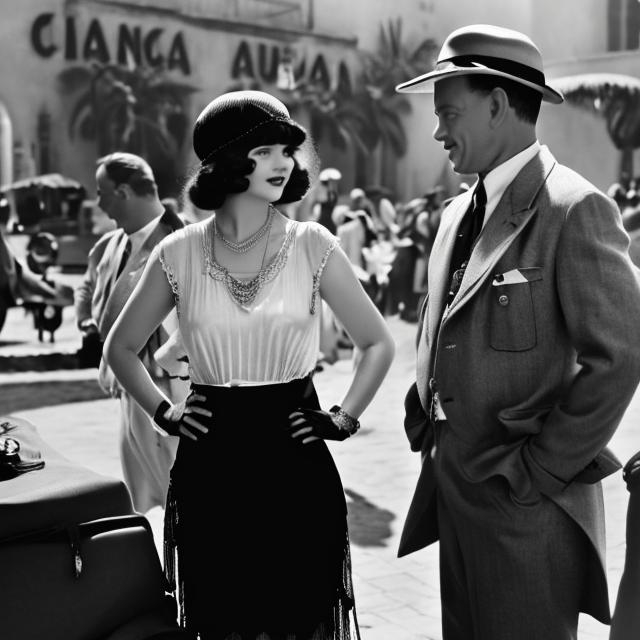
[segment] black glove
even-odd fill
[[[195,419],[192,414],[198,414],[206,419],[212,418],[212,412],[197,405],[198,401],[205,402],[205,398],[191,392],[185,400],[172,406],[167,400],[161,401],[154,414],[153,418],[157,430],[164,436],[186,436],[193,440],[197,440],[208,432],[208,426]]]
[[[359,422],[344,412],[338,406],[334,406],[329,412],[319,410],[300,408],[293,412],[289,417],[290,421],[287,431],[291,437],[301,439],[305,443],[318,439],[342,441],[351,436],[359,427]]]

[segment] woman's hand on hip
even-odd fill
[[[204,424],[201,418],[209,419],[214,415],[211,411],[197,404],[207,401],[205,397],[191,392],[183,401],[172,405],[167,402],[161,403],[153,420],[166,432],[170,435],[187,437],[195,441],[208,433],[209,427]]]

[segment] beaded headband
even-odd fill
[[[253,126],[239,135],[221,144],[208,153],[201,161],[201,165],[207,165],[214,155],[222,149],[242,139],[264,125],[273,122],[281,122],[295,126],[290,118],[276,116],[272,116],[267,119]]]

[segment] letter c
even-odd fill
[[[54,17],[54,13],[44,13],[37,16],[32,24],[31,33],[31,39],[32,45],[37,54],[44,58],[49,58],[56,52],[58,48],[53,42],[51,27],[52,22]],[[48,42],[44,43],[43,32],[48,29]]]

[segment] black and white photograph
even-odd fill
[[[639,640],[640,626],[640,0],[4,0],[0,34],[0,503],[0,633],[3,640]]]

